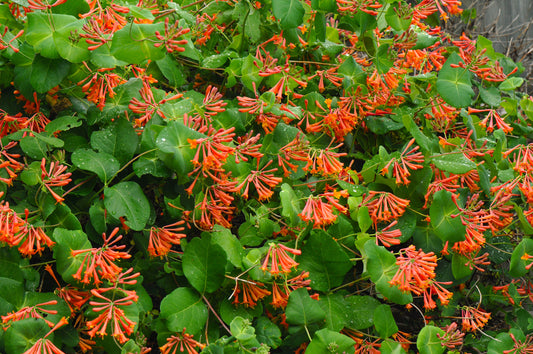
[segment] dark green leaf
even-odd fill
[[[445,346],[441,345],[441,340],[437,336],[437,334],[443,336],[445,332],[441,329],[437,327],[430,325],[426,325],[420,332],[417,339],[417,348],[420,354],[440,354],[444,352],[446,348]]]
[[[354,346],[356,343],[353,339],[340,333],[325,328],[315,332],[314,336],[311,342],[306,349],[306,354],[338,353],[354,353],[355,349]]]
[[[392,313],[390,306],[386,304],[380,304],[374,311],[374,325],[381,338],[387,338],[399,331]]]
[[[51,59],[38,55],[34,58],[32,73],[30,77],[30,81],[36,92],[41,93],[47,92],[51,89],[56,86],[65,78],[69,71],[70,63],[62,59]]]
[[[323,311],[318,302],[310,297],[306,288],[298,288],[290,293],[286,310],[286,321],[290,324],[307,326],[313,323],[320,322],[324,320],[326,316],[325,312]]]
[[[201,332],[204,327],[208,317],[208,307],[203,303],[201,298],[192,289],[185,287],[181,287],[176,289],[162,299],[160,307],[160,315],[165,321],[169,330],[173,332],[182,332],[185,327],[188,334],[195,334]]]
[[[300,0],[272,0],[272,6],[273,14],[280,22],[282,29],[287,29],[294,28],[302,24],[305,10]]]
[[[453,243],[465,240],[466,228],[459,215],[460,213],[456,205],[453,201],[451,192],[444,190],[440,190],[434,194],[433,201],[430,207],[430,217],[433,228],[438,237],[444,242],[448,241]]]
[[[220,286],[224,280],[225,268],[227,260],[227,256],[223,248],[218,245],[211,242],[210,238],[207,235],[201,238],[194,238],[187,245],[182,258],[184,274],[191,285],[201,293],[210,293],[216,291]]]
[[[137,148],[139,139],[131,123],[125,119],[120,119],[103,129],[95,132],[91,136],[91,146],[100,152],[109,154],[115,157],[122,165],[128,162],[133,156]]]
[[[473,161],[469,159],[461,152],[456,152],[452,153],[444,154],[432,157],[432,161],[436,167],[444,171],[456,174],[464,174],[478,167]]]
[[[83,170],[93,172],[99,177],[101,181],[105,183],[111,179],[116,174],[120,168],[120,163],[112,155],[105,153],[99,153],[89,149],[82,148],[74,151],[71,157],[72,163],[77,167]]]
[[[162,22],[155,24],[139,24],[131,22],[128,25],[114,33],[110,53],[117,59],[133,64],[142,64],[149,60],[155,61],[164,58],[165,54],[163,50],[164,46],[154,47],[155,31],[164,32],[164,25]]]
[[[458,108],[469,106],[475,93],[472,88],[471,78],[471,74],[469,70],[458,67],[455,68],[450,65],[455,65],[462,61],[457,53],[452,53],[442,68],[439,72],[436,86],[438,94],[449,104]]]

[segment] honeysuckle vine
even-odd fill
[[[462,20],[459,0],[188,0],[172,2],[156,0],[0,0],[0,317],[0,351],[10,354],[95,352],[118,353],[230,352],[362,353],[527,352],[532,351],[533,183],[533,98],[523,91],[522,65],[494,51],[490,40],[446,33],[442,23]]]

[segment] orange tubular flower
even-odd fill
[[[331,224],[337,219],[337,215],[333,214],[333,209],[331,205],[322,201],[321,197],[310,196],[307,200],[302,212],[298,215],[304,222],[313,221],[314,225],[313,228],[320,228],[326,225]]]
[[[110,68],[103,68],[98,70],[87,82],[87,78],[80,81],[78,84],[79,85],[85,82],[82,87],[82,91],[87,94],[87,100],[95,103],[100,110],[103,110],[107,95],[111,98],[114,97],[115,93],[114,88],[126,82],[126,81],[117,74],[113,73],[108,74],[108,73],[101,74],[102,71],[114,70]]]
[[[284,308],[287,306],[289,294],[289,289],[284,285],[282,286],[284,290],[281,290],[277,283],[274,282],[272,286],[272,301],[270,304],[275,308]]]
[[[50,265],[45,265],[45,269],[52,277],[55,281],[57,283],[58,287],[55,292],[59,297],[66,301],[66,302],[69,307],[72,314],[77,310],[80,310],[83,305],[88,301],[91,296],[88,291],[81,291],[69,285],[62,288]]]
[[[468,306],[462,307],[462,331],[475,331],[479,329],[483,328],[490,318],[491,314],[480,309]]]
[[[45,248],[44,245],[50,248],[55,244],[45,233],[40,227],[35,227],[25,222],[24,226],[21,230],[19,234],[12,239],[12,245],[18,245],[24,238],[24,242],[20,245],[18,249],[20,254],[27,257],[30,257],[38,253],[40,256],[42,252]],[[28,212],[26,208],[26,213]]]
[[[262,270],[264,271],[268,270],[272,275],[276,276],[281,273],[287,274],[290,273],[292,268],[296,268],[299,264],[286,253],[288,252],[294,255],[300,255],[302,251],[290,248],[282,244],[278,244],[270,243],[267,255],[261,267]],[[268,266],[269,261],[271,259],[270,268]]]
[[[479,124],[489,132],[493,132],[495,125],[498,129],[502,129],[506,134],[512,132],[513,128],[503,120],[499,114],[495,109],[476,109],[469,107],[468,110],[468,114],[488,112],[486,117]]]
[[[437,336],[441,341],[441,345],[446,347],[451,350],[457,347],[461,347],[463,343],[463,339],[466,334],[457,329],[457,323],[454,322],[442,329],[446,332],[443,335],[437,334]]]
[[[173,25],[169,27],[169,16],[165,20],[165,24],[164,37],[158,30],[155,33],[156,38],[161,41],[154,44],[155,47],[159,47],[164,44],[166,49],[168,53],[179,52],[185,51],[185,48],[181,47],[189,42],[185,39],[178,40],[177,38],[191,31],[188,27],[185,29],[181,27],[178,28],[179,22],[180,21],[176,21]]]
[[[43,0],[28,0],[28,4],[29,4],[28,8],[34,10],[47,10],[51,9],[51,8],[62,4],[67,2],[67,0],[57,0],[52,4],[47,3],[49,2],[44,3]]]
[[[423,168],[423,164],[425,160],[422,153],[418,152],[419,146],[413,147],[411,150],[410,148],[415,141],[414,137],[407,145],[402,152],[399,159],[394,158],[389,161],[386,166],[382,169],[381,173],[384,175],[388,173],[391,163],[393,166],[393,175],[396,179],[396,184],[399,185],[403,184],[407,186],[410,182],[408,178],[410,175],[410,170],[415,170]]]
[[[147,79],[143,79],[143,86],[139,92],[141,96],[142,101],[134,97],[130,101],[128,108],[132,110],[134,113],[141,114],[140,118],[135,119],[135,123],[134,127],[142,127],[152,118],[154,113],[157,113],[161,118],[165,119],[166,117],[160,107],[162,105],[169,101],[177,99],[182,97],[183,95],[179,93],[163,99],[158,102],[157,103],[154,97],[151,88]]]
[[[18,142],[12,141],[7,144],[4,147],[0,141],[0,169],[4,169],[7,174],[8,178],[0,176],[0,182],[6,183],[8,185],[12,185],[12,181],[17,177],[17,172],[23,169],[24,165],[16,160],[16,158],[20,158],[20,154],[11,154],[6,151],[16,146]],[[4,119],[0,115],[0,119]]]
[[[233,304],[242,304],[247,307],[254,308],[257,304],[258,301],[271,294],[271,292],[265,289],[260,288],[260,286],[264,286],[264,284],[259,282],[247,281],[239,281],[239,279],[236,279],[236,283],[233,294],[234,297]],[[242,292],[242,300],[239,300],[239,296]]]
[[[93,308],[94,313],[102,311],[96,318],[86,323],[87,328],[89,328],[88,335],[92,338],[97,335],[102,337],[106,335],[107,327],[110,322],[113,329],[112,337],[114,337],[122,344],[128,341],[127,335],[132,335],[136,323],[130,320],[119,306],[129,306],[137,299],[133,294],[117,300],[107,298],[94,289],[91,290],[92,295],[104,301],[90,301],[89,303]]]
[[[56,203],[61,203],[65,200],[52,190],[51,187],[64,186],[71,182],[70,178],[71,174],[70,172],[64,173],[67,169],[67,166],[62,165],[55,162],[51,162],[48,171],[46,169],[46,160],[44,157],[41,162],[41,179],[44,185],[52,195],[56,201]]]
[[[162,257],[168,254],[171,249],[173,245],[179,245],[182,238],[186,237],[186,235],[180,232],[185,228],[180,226],[184,224],[183,220],[174,223],[161,228],[153,226],[150,230],[149,242],[147,250],[151,257]]]
[[[5,25],[3,32],[0,36],[0,50],[3,50],[9,47],[10,48],[15,52],[18,52],[19,50],[18,48],[14,47],[12,43],[24,33],[24,30],[20,30],[16,35],[7,42],[3,39],[9,30],[10,29],[6,26]]]
[[[392,223],[380,231],[376,233],[376,243],[377,245],[379,240],[385,247],[390,247],[393,245],[397,245],[401,243],[399,238],[401,237],[402,233],[400,229],[389,230],[398,223],[395,219]]]
[[[57,300],[52,300],[47,302],[42,303],[32,306],[28,306],[24,307],[17,311],[1,317],[3,324],[7,324],[11,322],[14,322],[29,318],[39,318],[44,320],[50,327],[54,327],[54,323],[47,320],[44,316],[50,314],[57,314],[57,310],[49,310],[41,308],[43,306],[48,306],[57,305]]]
[[[186,329],[184,328],[182,333],[178,333],[167,338],[167,343],[160,348],[161,354],[174,354],[178,351],[183,352],[186,350],[188,354],[198,354],[198,351],[194,348],[198,347],[201,351],[205,346],[205,345],[193,339],[193,335],[184,332]]]
[[[273,188],[282,182],[282,178],[274,176],[273,172],[277,172],[277,168],[265,170],[274,160],[269,160],[267,164],[260,169],[252,171],[251,170],[249,174],[239,185],[235,187],[235,191],[240,191],[244,188],[244,192],[241,192],[242,197],[246,199],[248,198],[248,194],[250,183],[254,185],[258,194],[258,199],[259,201],[271,199],[269,198],[273,195],[273,191],[269,188]],[[259,159],[257,162],[259,168]]]
[[[416,251],[415,245],[412,245],[407,248],[401,249],[396,264],[400,267],[389,283],[393,286],[397,285],[403,291],[410,291],[417,288],[425,289],[432,283],[429,281],[435,277],[435,269],[437,266],[437,257],[433,252],[425,253],[421,250]]]
[[[339,173],[343,170],[343,163],[338,160],[339,157],[347,155],[344,153],[338,153],[331,151],[338,148],[343,144],[340,144],[330,149],[330,147],[323,149],[316,149],[310,153],[310,157],[307,164],[303,169],[305,171],[309,171],[312,173],[320,173],[325,176],[337,175]]]
[[[409,205],[410,201],[405,199],[402,199],[389,192],[377,191],[369,191],[368,195],[363,200],[361,204],[363,206],[367,206],[372,220],[376,224],[382,221],[387,222],[397,218],[403,215],[407,206]]]
[[[78,270],[72,277],[85,284],[89,284],[93,278],[96,285],[103,283],[100,277],[114,281],[122,269],[112,262],[121,259],[127,259],[131,257],[129,253],[120,251],[127,247],[124,245],[116,245],[114,244],[122,239],[121,235],[112,240],[114,236],[118,233],[119,229],[117,226],[108,237],[103,233],[104,244],[99,248],[94,248],[82,250],[71,250],[72,257],[76,257],[83,254],[85,255]],[[82,272],[84,274],[82,279]]]

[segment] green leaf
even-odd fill
[[[464,174],[472,170],[477,168],[477,165],[471,160],[466,157],[462,152],[458,151],[458,152],[451,153],[434,156],[431,161],[435,164],[436,167],[444,171],[456,174]]]
[[[505,91],[513,91],[519,88],[524,83],[524,79],[519,77],[509,77],[499,85],[499,89]]]
[[[30,79],[32,85],[36,92],[40,93],[44,93],[56,86],[67,76],[70,68],[70,63],[62,59],[50,59],[36,54],[33,64],[33,67]]]
[[[471,269],[465,264],[469,264],[469,259],[461,254],[455,253],[452,256],[452,273],[455,279],[457,280],[461,280],[469,276],[473,273],[473,269]]]
[[[267,317],[262,316],[257,319],[257,322],[255,326],[256,330],[257,340],[261,343],[263,343],[274,349],[278,347],[282,344],[281,335],[281,331],[279,327],[270,321]]]
[[[175,60],[174,61],[168,53],[161,59],[156,61],[156,64],[161,72],[165,77],[170,85],[174,87],[179,87],[185,83],[185,76],[182,70]]]
[[[386,304],[382,304],[375,308],[373,316],[374,318],[374,325],[381,338],[385,339],[398,332],[398,328],[392,313],[390,306]]]
[[[107,228],[106,221],[106,209],[105,211],[104,201],[100,199],[96,199],[91,205],[89,209],[89,215],[91,224],[96,232],[100,234],[105,233]]]
[[[339,286],[342,282],[346,273],[353,267],[348,257],[338,244],[323,230],[313,231],[309,239],[302,249],[302,254],[299,258],[300,266],[303,270],[309,271],[309,276],[311,280],[311,287],[316,290],[326,292],[334,287]]]
[[[156,140],[156,144],[160,151],[160,157],[168,167],[176,171],[181,175],[185,175],[191,171],[192,171],[193,167],[191,160],[194,158],[195,150],[191,149],[190,144],[186,139],[194,139],[206,137],[204,135],[186,126],[182,123],[177,121],[171,121],[159,134]]]
[[[387,44],[380,45],[377,51],[374,63],[379,74],[386,74],[390,69],[393,65],[394,63],[392,59],[389,54],[389,47],[391,47]]]
[[[47,144],[43,141],[38,139],[34,136],[27,135],[20,140],[20,146],[24,153],[30,157],[36,160],[40,160],[47,156],[48,150]]]
[[[117,219],[124,216],[126,219],[125,224],[135,231],[140,231],[145,227],[150,215],[150,204],[139,185],[135,182],[128,181],[126,182],[121,182],[111,187],[104,187],[104,204],[110,215]]]
[[[431,224],[438,237],[444,242],[448,241],[452,243],[465,240],[466,228],[459,215],[460,213],[452,198],[452,193],[445,190],[440,190],[434,194],[430,209],[430,214]]]
[[[501,94],[497,87],[493,87],[487,88],[479,87],[480,96],[483,101],[487,104],[495,108],[500,106],[502,100],[501,99]]]
[[[526,255],[533,255],[533,239],[528,238],[524,238],[515,248],[511,256],[510,268],[509,273],[511,276],[516,278],[525,276],[529,272],[525,267],[533,262],[529,259],[524,259]]]
[[[230,230],[219,225],[215,225],[210,232],[211,238],[211,243],[218,245],[226,252],[227,258],[235,267],[240,268],[242,267],[243,248],[241,244],[238,239],[234,236]]]
[[[407,30],[410,26],[411,22],[411,16],[405,16],[401,18],[398,14],[398,7],[399,9],[398,3],[394,3],[388,8],[385,14],[385,18],[387,22],[387,24],[391,26],[395,31],[403,31]]]
[[[326,316],[325,312],[323,311],[318,302],[310,297],[306,288],[298,288],[290,293],[286,310],[286,321],[290,324],[307,326],[313,323],[320,322],[324,320]]]
[[[120,164],[112,155],[105,153],[99,153],[89,149],[82,148],[74,151],[71,156],[72,163],[77,167],[83,170],[93,172],[99,177],[102,182],[106,183],[117,173],[120,168]]]
[[[88,49],[89,45],[84,38],[77,37],[77,34],[83,32],[82,28],[85,23],[85,19],[81,19],[68,24],[53,33],[53,38],[57,51],[62,58],[72,63],[80,63],[89,59],[90,53]]]
[[[449,104],[457,108],[466,107],[470,105],[475,94],[472,88],[471,78],[471,74],[469,70],[458,67],[456,68],[450,66],[453,64],[455,65],[462,61],[460,57],[457,53],[452,53],[439,72],[436,85],[437,91],[442,98]]]
[[[101,130],[93,132],[90,139],[92,147],[100,152],[109,154],[113,156],[123,165],[129,161],[133,156],[138,146],[139,138],[131,123],[125,119],[119,119],[112,123],[112,124]]]
[[[281,214],[286,220],[290,226],[295,226],[298,224],[299,220],[298,214],[301,212],[301,204],[300,200],[295,193],[291,186],[287,183],[283,183],[281,186],[280,197],[282,208]]]
[[[326,325],[328,329],[335,331],[339,331],[343,329],[346,325],[353,315],[351,311],[348,310],[348,306],[342,295],[338,293],[323,295],[321,295],[319,300],[319,304],[326,314]]]
[[[70,208],[66,205],[62,204],[58,204],[53,212],[46,220],[48,224],[56,226],[54,227],[59,227],[71,230],[81,230],[81,226],[80,222],[76,216],[72,212]]]
[[[152,151],[143,155],[139,158],[138,158],[133,162],[132,167],[137,177],[140,177],[148,174],[157,177],[164,178],[170,176],[170,171],[158,157],[156,151]]]
[[[164,319],[168,329],[173,332],[182,332],[185,327],[187,333],[194,334],[200,333],[203,330],[208,318],[208,308],[203,302],[200,296],[191,289],[186,287],[181,287],[176,289],[162,299],[160,307],[160,317]]]
[[[401,343],[393,340],[389,338],[381,342],[380,351],[381,354],[404,354],[406,353],[404,349],[402,347]]]
[[[526,338],[523,332],[516,328],[511,328],[509,332],[510,333],[499,333],[494,339],[489,342],[487,349],[487,354],[498,354],[506,352],[510,353],[517,352],[519,348],[515,347],[515,340],[523,343],[526,342]],[[512,333],[515,339],[514,341],[509,334]]]
[[[354,353],[355,351],[354,345],[357,343],[353,339],[347,336],[329,329],[325,328],[315,332],[314,336],[312,340],[306,349],[305,353],[308,354],[337,353]]]
[[[45,128],[45,131],[51,135],[56,133],[65,131],[81,126],[83,122],[80,119],[80,117],[74,116],[62,116],[56,118],[48,123]]]
[[[250,340],[255,339],[256,335],[255,332],[255,328],[251,326],[251,322],[247,319],[237,316],[232,321],[230,324],[230,329],[231,333],[237,340],[245,342]]]
[[[295,28],[302,24],[305,10],[300,0],[272,0],[272,10],[274,15],[280,22],[282,29],[288,29]]]
[[[27,14],[27,21],[25,30],[26,36],[26,41],[33,46],[36,52],[47,58],[55,59],[60,57],[54,41],[54,33],[57,31],[61,31],[62,28],[77,22],[77,18],[73,16],[61,14],[48,14],[40,11],[38,12],[31,12]]]
[[[224,280],[225,268],[227,260],[227,255],[223,248],[211,241],[208,234],[201,238],[194,238],[187,245],[182,258],[183,267],[183,271],[187,279],[192,286],[201,293],[210,293],[216,291],[220,286]]]
[[[64,280],[68,283],[72,282],[74,283],[78,282],[71,276],[76,273],[82,265],[82,262],[85,256],[84,253],[73,257],[71,253],[74,250],[90,249],[92,246],[84,232],[80,230],[69,230],[61,228],[55,228],[53,235],[53,240],[57,243],[53,250],[54,256],[57,263],[57,270]]]
[[[363,245],[367,255],[363,257],[367,263],[367,270],[378,291],[382,293],[389,301],[402,305],[412,302],[412,297],[410,293],[402,293],[399,288],[395,286],[390,286],[389,282],[393,277],[395,275],[398,268],[395,256],[383,246],[377,246],[374,239],[370,239]]]
[[[43,338],[50,330],[50,328],[43,319],[33,318],[28,318],[12,323],[11,325],[6,331],[4,337],[5,348],[6,354],[18,354],[26,352],[30,348],[39,340]],[[46,338],[52,340],[53,335]]]
[[[374,312],[376,308],[380,305],[380,302],[375,298],[371,296],[364,296],[354,295],[345,298],[347,317],[348,317],[346,327],[354,329],[361,330],[371,327],[374,323]]]
[[[259,74],[259,68],[255,64],[256,59],[253,55],[249,54],[244,60],[242,64],[242,68],[241,73],[242,73],[241,80],[243,84],[246,88],[250,90],[254,90],[254,83],[257,90],[263,78]]]
[[[417,348],[420,354],[440,354],[444,352],[446,348],[445,346],[441,345],[441,340],[437,337],[437,333],[442,336],[446,333],[441,329],[431,325],[426,325],[420,332],[417,339]]]
[[[133,64],[144,64],[147,60],[156,61],[165,57],[164,46],[158,47],[154,47],[155,31],[164,32],[164,25],[162,22],[155,24],[138,24],[131,22],[119,30],[114,34],[111,46],[110,54],[119,60]]]

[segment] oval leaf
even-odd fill
[[[117,219],[121,217],[126,217],[125,224],[134,230],[141,231],[145,226],[150,216],[150,204],[139,185],[135,182],[122,182],[112,187],[106,187],[104,190],[104,205],[110,214]]]

